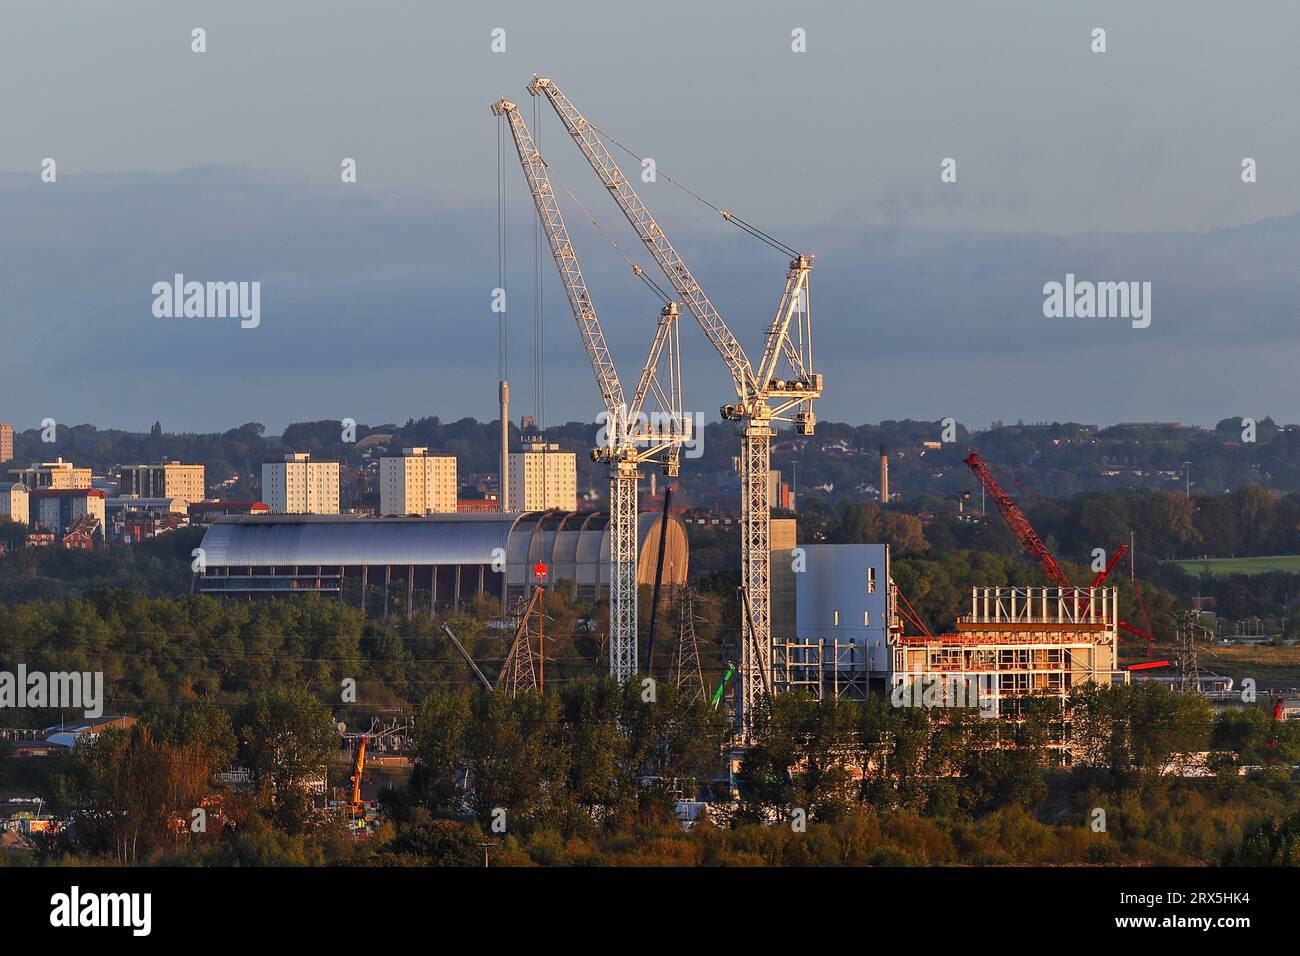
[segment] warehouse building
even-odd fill
[[[210,526],[202,542],[202,572],[195,576],[195,589],[202,594],[243,599],[288,594],[321,593],[363,606],[382,595],[384,609],[398,608],[408,616],[440,607],[456,608],[463,602],[483,593],[511,602],[527,593],[539,563],[546,566],[546,586],[566,589],[579,600],[593,600],[609,582],[609,539],[605,512],[552,512],[461,514],[379,518],[355,516],[280,515],[223,517]],[[688,569],[688,548],[684,525],[670,515],[665,546],[664,583],[684,584]],[[639,583],[652,584],[658,555],[660,515],[649,513],[639,516]]]

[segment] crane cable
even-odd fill
[[[507,317],[508,301],[505,297],[507,256],[505,218],[506,181],[505,172],[505,118],[501,117],[497,125],[497,197],[498,293],[504,298],[498,320],[498,359],[500,387],[504,395],[508,378]],[[500,424],[504,437],[502,459],[499,465],[498,499],[504,506],[508,498],[509,485],[508,462],[509,420],[503,420]],[[498,526],[498,546],[503,555],[507,542],[509,524],[501,521]],[[502,611],[504,616],[506,588],[503,574],[502,589]],[[435,567],[433,579],[435,589],[437,571]],[[504,408],[500,417],[506,418]]]
[[[801,254],[796,250],[737,216],[715,205],[662,170],[655,163],[655,175],[661,176],[673,185],[719,214],[723,219],[736,225],[749,234],[776,250],[797,259]],[[587,119],[587,125],[644,166],[645,158],[641,156],[591,121]]]
[[[499,122],[497,126],[497,223],[498,289],[504,292],[505,286],[506,260],[505,199],[506,190],[504,154],[504,124]],[[504,309],[499,313],[498,326],[498,348],[499,380],[507,380],[506,313]]]
[[[546,163],[549,176],[559,183],[560,187],[587,219],[619,254],[632,269],[635,275],[639,278],[666,304],[670,303],[672,299],[641,267],[631,260],[613,237],[604,229],[593,215],[552,169]]]

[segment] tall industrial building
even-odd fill
[[[401,457],[382,457],[380,464],[380,514],[385,515],[420,515],[457,512],[457,459],[453,456],[430,456],[426,447],[404,448]]]
[[[555,509],[566,511],[577,511],[576,455],[571,452],[561,452],[557,444],[549,444],[537,439],[523,443],[523,451],[510,454],[507,492],[509,505],[512,511],[537,511]]]
[[[889,546],[882,544],[802,544],[795,550],[779,552],[774,542],[772,552],[774,608],[774,668],[779,689],[808,691],[817,696],[863,699],[871,692],[884,693],[891,667],[891,626],[894,622],[890,591]],[[794,627],[777,625],[789,619],[776,600],[777,586],[783,576],[794,579]],[[793,564],[794,573],[786,574],[784,566]]]
[[[12,480],[23,483],[30,491],[42,488],[63,489],[83,489],[91,487],[91,468],[76,468],[72,462],[66,462],[60,457],[52,462],[35,463],[29,468],[9,469],[9,475]]]
[[[6,423],[0,423],[0,462],[12,460],[14,455],[13,442],[13,425]]]
[[[789,484],[782,480],[782,472],[777,469],[770,469],[768,480],[768,495],[769,507],[786,510],[795,510],[795,505],[794,495]]]
[[[284,461],[264,463],[262,469],[262,498],[273,514],[338,514],[340,510],[340,468],[338,462],[311,461],[309,453],[289,453],[284,456]]]
[[[205,501],[205,470],[203,465],[164,461],[158,464],[123,465],[120,469],[120,495],[144,498],[179,498],[189,502]]]

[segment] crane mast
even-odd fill
[[[633,400],[629,406],[547,172],[547,166],[516,105],[503,97],[492,105],[493,114],[507,119],[532,198],[596,379],[604,407],[603,441],[592,453],[593,460],[608,463],[610,482],[609,558],[610,564],[609,648],[611,676],[624,683],[637,672],[638,566],[637,536],[639,468],[642,463],[657,462],[670,477],[678,475],[681,445],[692,437],[690,423],[682,414],[677,303],[669,301],[662,307],[647,361],[643,366]],[[661,411],[655,419],[644,416],[645,403],[652,397]]]
[[[530,94],[547,98],[578,147],[726,365],[739,402],[721,407],[722,418],[741,424],[741,477],[742,586],[748,606],[742,625],[749,633],[740,643],[740,690],[737,720],[740,736],[750,737],[752,714],[763,693],[775,683],[772,669],[769,480],[773,421],[793,421],[799,434],[812,434],[816,423],[811,402],[822,394],[822,376],[812,371],[810,318],[807,293],[812,257],[795,253],[791,262],[781,302],[766,337],[763,359],[757,374],[743,348],[621,170],[596,129],[550,79],[538,77],[527,87]],[[775,378],[776,367],[784,356],[792,370],[788,378]],[[721,212],[724,218],[737,222],[729,213]],[[794,418],[782,417],[795,410]]]

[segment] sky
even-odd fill
[[[1299,422],[1297,304],[1300,300],[1300,129],[1294,52],[1300,8],[1285,2],[796,4],[765,2],[562,3],[119,2],[7,5],[0,18],[0,419],[29,429],[48,416],[63,424],[186,431],[342,417],[378,424],[423,416],[494,418],[499,354],[490,292],[497,284],[498,123],[488,105],[503,94],[520,104],[558,183],[571,189],[634,261],[652,264],[552,113],[523,90],[535,73],[551,76],[590,120],[698,194],[817,258],[812,280],[815,357],[827,383],[819,417],[856,423],[895,418],[1107,422],[1166,419],[1207,425],[1234,414]],[[505,158],[509,367],[514,411],[548,422],[594,419],[598,397],[552,263],[540,251],[523,177],[512,150]],[[787,262],[666,181],[641,184],[632,159],[625,169],[738,338],[756,352],[783,286]],[[564,212],[625,386],[636,380],[659,311],[620,257],[565,197]],[[152,286],[179,273],[192,280],[261,282],[261,323],[154,316]],[[1151,282],[1151,325],[1137,329],[1125,318],[1046,318],[1043,285],[1078,280]],[[709,417],[733,395],[723,365],[688,317],[683,317],[685,404]],[[340,181],[342,158],[356,159],[357,183]],[[191,52],[193,28],[206,30],[207,52]],[[956,182],[941,182],[941,162],[956,160]],[[1255,159],[1257,181],[1242,183],[1244,157]],[[1106,30],[1106,53],[1092,52],[1094,28]],[[43,159],[55,159],[57,180],[42,182]],[[492,30],[505,30],[505,52],[492,52]],[[793,30],[805,31],[806,52],[791,50]]]

